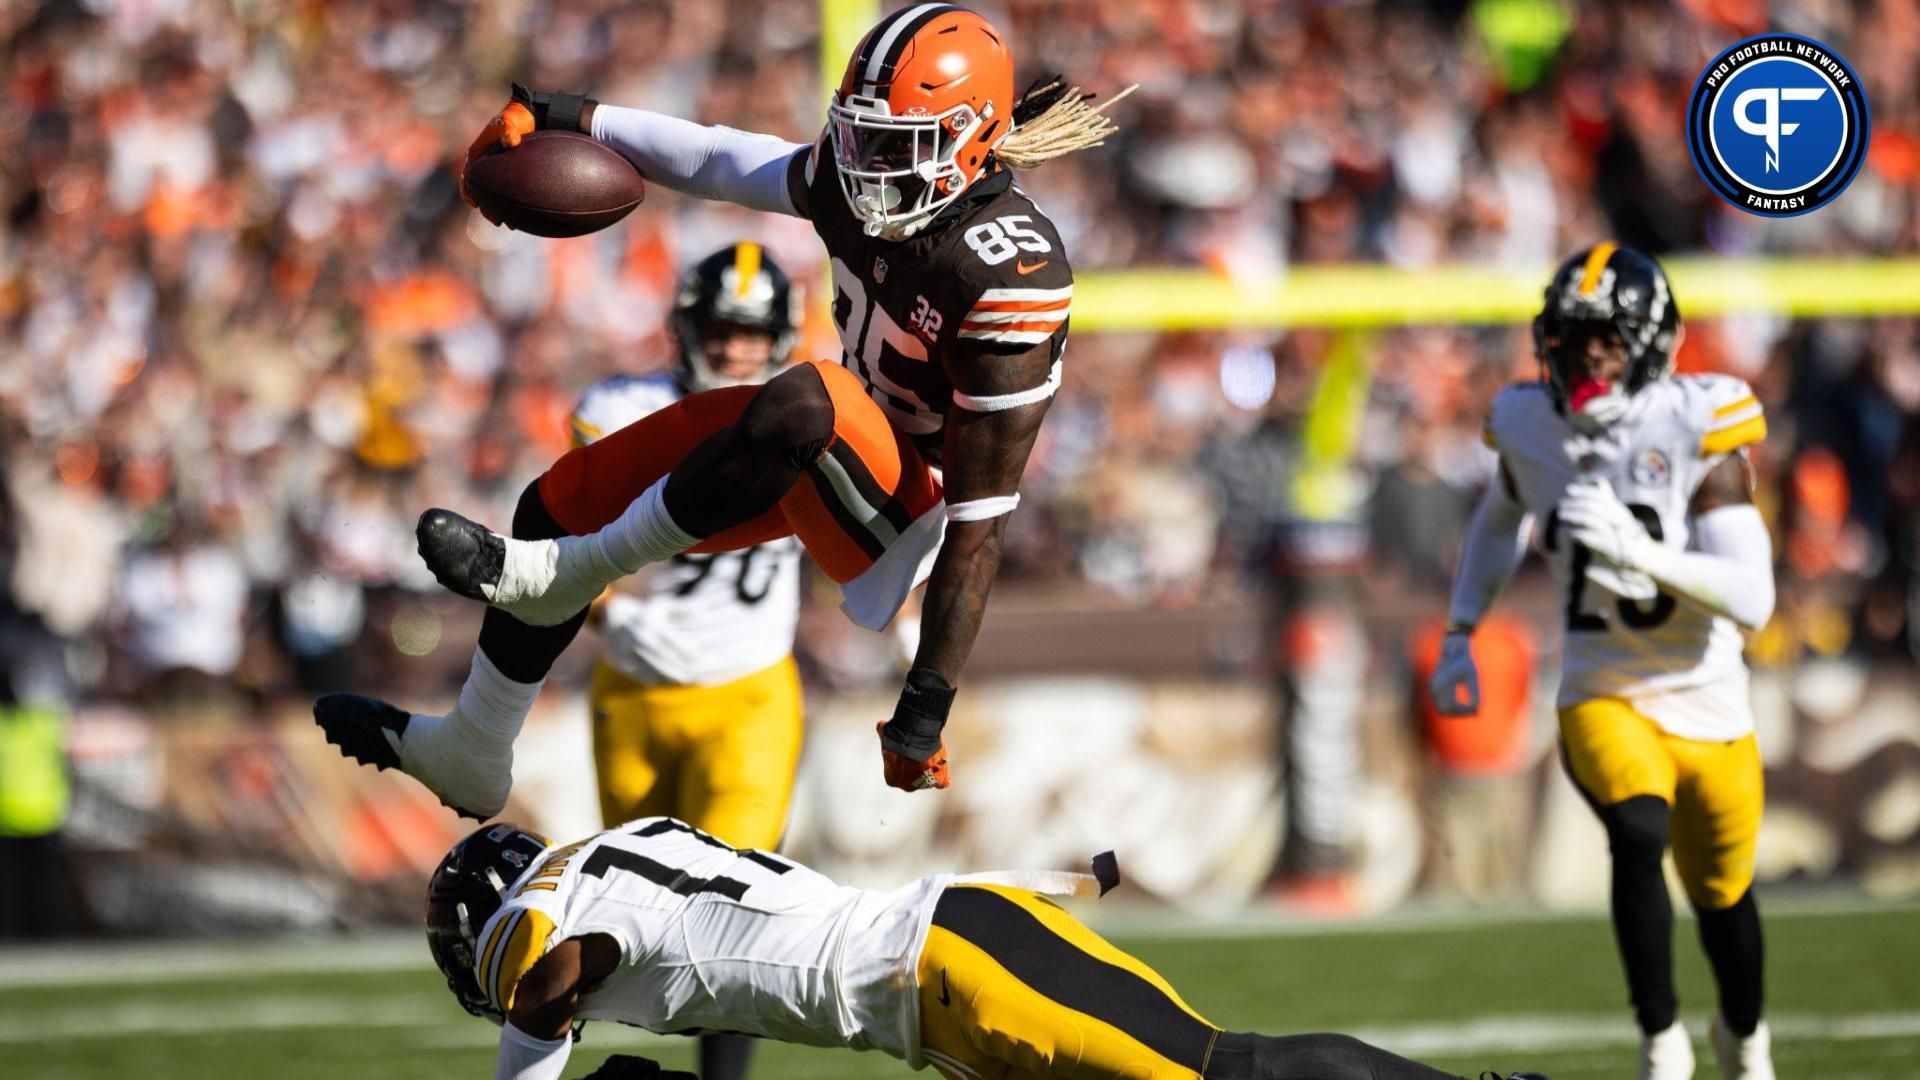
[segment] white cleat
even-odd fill
[[[1774,1080],[1775,1075],[1771,1059],[1770,1031],[1765,1021],[1760,1021],[1752,1034],[1742,1038],[1729,1029],[1717,1012],[1710,1023],[1709,1036],[1723,1080]]]
[[[377,699],[351,694],[334,694],[321,697],[314,706],[315,720],[344,756],[379,769],[398,768],[425,785],[441,802],[461,815],[484,821],[503,811],[511,786],[512,744],[499,745],[457,729],[446,717],[408,713]]]
[[[1691,1080],[1695,1070],[1695,1058],[1689,1035],[1683,1025],[1676,1020],[1666,1030],[1650,1035],[1643,1035],[1638,1076],[1639,1080]]]

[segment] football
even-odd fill
[[[645,184],[635,167],[611,147],[579,132],[544,130],[527,135],[515,149],[498,149],[476,160],[465,175],[468,190],[484,212],[502,225],[543,237],[572,237],[609,227],[632,211],[644,198]]]

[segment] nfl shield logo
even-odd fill
[[[884,282],[888,271],[888,266],[884,257],[876,257],[874,262],[872,275],[875,282],[880,283]]]

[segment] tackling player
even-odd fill
[[[843,886],[778,855],[737,849],[669,817],[638,820],[562,848],[504,822],[481,828],[455,846],[430,879],[426,915],[429,950],[463,1007],[502,1025],[495,1080],[558,1080],[581,1022],[605,1019],[666,1033],[721,1029],[808,1045],[881,1051],[954,1080],[1060,1077],[1078,1080],[1447,1080],[1447,1074],[1341,1035],[1268,1036],[1224,1031],[1202,1018],[1152,969],[1098,937],[1045,895],[1094,895],[1118,881],[1071,874],[937,875],[883,893]]]
[[[907,791],[949,783],[941,731],[983,614],[1023,469],[1058,384],[1071,304],[1072,272],[1055,227],[1015,184],[1012,171],[1100,142],[1113,128],[1079,93],[1054,83],[1016,98],[1007,40],[979,14],[948,4],[921,3],[883,17],[854,50],[821,136],[810,146],[523,87],[474,142],[468,160],[544,127],[584,131],[620,150],[648,180],[687,194],[810,219],[830,256],[841,360],[802,362],[759,387],[722,388],[692,395],[564,457],[524,492],[508,539],[448,511],[428,510],[418,525],[420,552],[441,583],[489,605],[470,676],[447,716],[412,714],[371,699],[336,694],[316,703],[316,719],[348,757],[412,774],[455,810],[482,819],[500,812],[510,787],[511,745],[547,671],[582,623],[589,602],[611,581],[684,552],[712,555],[795,535],[841,588],[846,612],[863,627],[883,628],[915,585],[926,579],[920,643],[892,719],[879,726],[885,782]]]
[[[788,537],[726,553],[677,555],[648,576],[640,596],[609,590],[588,618],[604,642],[589,692],[595,765],[604,823],[610,826],[642,816],[670,814],[737,846],[773,850],[782,837],[801,748],[803,715],[800,679],[792,656],[800,593],[799,544]],[[763,383],[786,364],[796,335],[798,296],[785,272],[753,242],[741,242],[715,252],[688,269],[680,281],[670,322],[676,350],[673,371],[643,376],[618,375],[585,391],[571,419],[576,445],[589,444],[699,390]],[[744,1075],[752,1041],[718,1033],[700,1039],[700,1074],[704,1080],[735,1080]]]
[[[1710,1036],[1724,1078],[1771,1080],[1770,1037],[1762,1013],[1762,929],[1751,887],[1764,792],[1740,628],[1758,629],[1770,618],[1774,600],[1770,537],[1752,498],[1747,448],[1766,434],[1761,407],[1747,383],[1728,376],[1670,374],[1681,322],[1663,269],[1639,252],[1604,242],[1566,261],[1553,276],[1534,328],[1543,381],[1507,387],[1494,401],[1486,436],[1500,467],[1469,527],[1451,601],[1450,624],[1431,688],[1439,712],[1464,716],[1478,709],[1478,683],[1469,637],[1523,556],[1532,520],[1545,517],[1538,539],[1564,601],[1566,644],[1558,706],[1565,764],[1607,829],[1612,855],[1611,903],[1617,940],[1643,1041],[1639,1076],[1646,1080],[1680,1080],[1693,1075],[1694,1057],[1686,1031],[1678,1022],[1671,959],[1672,910],[1662,872],[1663,852],[1670,845],[1720,991]]]

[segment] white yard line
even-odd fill
[[[214,1033],[311,1028],[446,1027],[469,1018],[448,1009],[453,1005],[422,998],[383,996],[353,1001],[335,997],[268,995],[245,999],[204,1002],[184,998],[113,1002],[94,1007],[57,1009],[9,1006],[0,1016],[0,1044],[80,1040],[95,1041],[133,1036],[171,1035],[192,1036]]]
[[[1604,909],[1561,911],[1538,909],[1417,908],[1355,918],[1318,918],[1258,912],[1225,916],[1192,915],[1147,907],[1131,908],[1117,906],[1110,910],[1076,907],[1074,912],[1103,934],[1135,940],[1253,939],[1271,937],[1362,935],[1419,931],[1471,930],[1494,926],[1598,922],[1607,918]],[[1761,897],[1766,920],[1843,917],[1864,914],[1920,914],[1920,899],[1888,901],[1845,892],[1811,892]],[[1675,913],[1682,921],[1692,918],[1684,904]]]
[[[1523,1054],[1638,1046],[1639,1032],[1628,1017],[1621,1015],[1544,1015],[1491,1016],[1449,1023],[1364,1027],[1352,1034],[1400,1054],[1415,1057],[1454,1057],[1488,1051]],[[1853,1042],[1920,1037],[1920,1012],[1905,1011],[1833,1016],[1788,1013],[1769,1017],[1769,1026],[1778,1042]],[[1691,1025],[1696,1043],[1705,1048],[1705,1021]]]
[[[0,992],[44,987],[170,983],[201,979],[432,970],[423,934],[399,929],[358,936],[140,942],[96,942],[0,947],[0,972],[6,973]],[[1075,912],[1105,934],[1137,941],[1214,939],[1221,940],[1459,930],[1505,925],[1601,921],[1605,913],[1460,910],[1418,910],[1350,920],[1317,920],[1253,915],[1213,918],[1147,908],[1102,909],[1094,905],[1075,905]],[[1920,914],[1920,901],[1880,901],[1845,893],[1816,893],[1764,898],[1768,921],[1875,914]]]
[[[196,1001],[189,999],[121,1002],[83,1009],[9,1008],[0,1017],[0,1045],[84,1039],[94,1041],[161,1035],[187,1037],[223,1033],[317,1029],[407,1028],[422,1048],[485,1048],[497,1042],[497,1028],[455,1013],[450,1004],[402,995],[381,995],[350,1001],[337,998],[284,994],[251,997],[241,1001]],[[1416,1057],[1457,1057],[1488,1053],[1506,1056],[1636,1046],[1638,1032],[1623,1014],[1539,1014],[1490,1016],[1465,1021],[1367,1026],[1351,1034],[1400,1054]],[[1776,1039],[1782,1042],[1850,1042],[1920,1038],[1920,1011],[1894,1011],[1838,1016],[1786,1013],[1768,1018]],[[596,1044],[641,1047],[675,1042],[675,1038],[609,1024],[595,1025]],[[1704,1031],[1694,1032],[1704,1048]]]
[[[228,978],[253,974],[267,976],[419,970],[431,970],[432,962],[422,933],[387,931],[364,937],[300,938],[214,941],[98,942],[0,949],[0,970],[6,971],[5,988],[176,982],[198,978]]]

